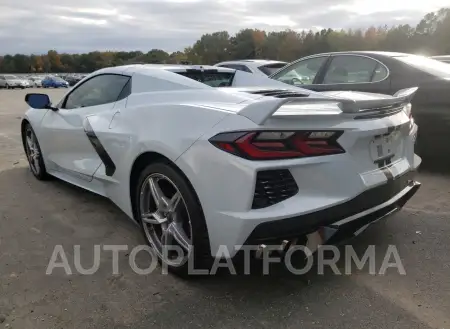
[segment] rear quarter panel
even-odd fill
[[[111,180],[105,176],[103,166],[101,166],[95,176],[100,179],[109,179],[111,183],[106,190],[107,195],[126,213],[133,218],[129,191],[131,170],[136,159],[142,154],[148,152],[156,152],[174,162],[200,138],[203,134],[229,114],[228,112],[199,107],[200,106],[159,104],[159,105],[119,108],[113,118],[108,129],[99,132],[95,126],[93,128],[116,166],[116,171]]]

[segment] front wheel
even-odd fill
[[[27,124],[24,130],[23,137],[22,135],[25,152],[29,163],[30,169],[33,174],[36,178],[40,180],[44,180],[48,178],[48,176],[43,159],[42,154],[39,143],[33,129],[30,124]]]
[[[146,239],[158,258],[170,272],[183,276],[189,275],[189,269],[207,268],[211,258],[209,242],[204,215],[196,195],[186,178],[168,163],[160,162],[149,164],[141,173],[137,186],[135,197],[136,213]]]

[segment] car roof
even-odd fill
[[[232,73],[236,71],[234,69],[217,67],[208,65],[192,65],[170,64],[130,64],[132,65],[127,65],[111,67],[105,68],[95,72],[98,73],[114,73],[118,74],[125,73],[131,73],[138,72],[141,70],[150,70],[154,69],[156,72],[162,70],[179,73],[182,72],[187,72],[192,70],[201,71],[210,70],[214,70],[220,72],[227,72]]]
[[[282,64],[287,64],[287,62],[275,60],[255,59],[245,59],[241,60],[236,60],[226,61],[220,62],[214,65],[231,64],[241,64],[245,65],[252,64],[257,64],[258,66],[262,65],[275,64],[281,63]]]
[[[330,55],[349,54],[353,54],[370,55],[374,55],[390,57],[410,56],[412,54],[398,52],[380,51],[342,51],[338,52],[335,52],[321,53],[308,56],[304,56],[304,57],[308,57],[326,55]]]

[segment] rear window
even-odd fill
[[[212,87],[227,87],[231,86],[234,76],[234,72],[220,72],[216,70],[206,70],[202,71],[198,70],[188,70],[185,72],[175,72],[184,76],[197,81],[203,83]]]
[[[274,63],[276,64],[271,64],[258,67],[258,69],[268,76],[269,76],[276,72],[280,69],[287,65],[285,64],[287,63]]]
[[[441,62],[437,60],[415,55],[411,55],[409,56],[401,56],[395,57],[399,60],[415,68],[438,77],[450,77],[450,67],[447,63]]]

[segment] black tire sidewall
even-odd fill
[[[159,173],[164,175],[170,179],[176,186],[180,192],[186,204],[191,222],[192,232],[192,238],[193,252],[189,261],[194,263],[192,265],[187,262],[183,265],[178,267],[167,265],[167,269],[171,272],[183,276],[187,276],[189,269],[195,268],[198,269],[209,269],[212,260],[208,236],[206,223],[202,209],[195,192],[185,177],[179,171],[179,170],[167,162],[156,162],[150,164],[141,172],[136,186],[135,197],[135,213],[140,224],[143,233],[147,243],[151,245],[145,233],[144,225],[140,218],[140,194],[141,186],[149,175],[153,173]],[[159,259],[160,263],[163,260]]]

